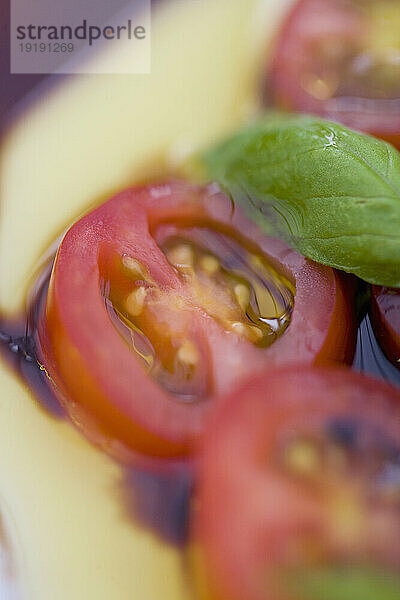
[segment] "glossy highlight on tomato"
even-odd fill
[[[400,391],[390,385],[342,367],[330,368],[294,366],[272,370],[266,375],[251,379],[225,400],[213,416],[202,445],[199,491],[199,507],[195,517],[194,538],[200,549],[194,563],[204,598],[217,600],[302,600],[384,598],[398,598],[400,591],[400,426]]]
[[[378,342],[388,359],[396,366],[400,369],[400,290],[391,288],[376,286],[372,286],[371,309],[371,320],[374,332]]]
[[[335,120],[355,129],[380,137],[400,147],[400,4],[395,0],[300,0],[294,6],[287,17],[277,38],[272,60],[269,64],[266,87],[269,100],[282,109],[320,115],[331,120]]]
[[[98,430],[109,452],[119,445],[157,456],[187,455],[202,436],[208,414],[223,395],[231,391],[242,378],[271,366],[293,362],[318,363],[351,361],[354,350],[354,326],[346,284],[336,272],[307,260],[276,239],[268,238],[237,210],[232,211],[231,201],[215,184],[200,188],[178,180],[130,189],[119,194],[79,220],[67,232],[59,248],[50,281],[46,305],[38,326],[38,345],[42,362],[63,404],[83,430]]]

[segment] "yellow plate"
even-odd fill
[[[42,91],[39,100],[27,108],[2,141],[0,159],[1,212],[0,233],[0,309],[5,316],[21,312],[36,263],[50,242],[87,207],[149,173],[181,159],[184,154],[219,137],[253,113],[257,106],[257,75],[264,45],[284,4],[278,0],[172,0],[155,6],[152,25],[152,75],[90,76],[67,79],[57,88]],[[192,597],[181,554],[130,519],[123,509],[119,492],[123,476],[121,467],[88,443],[68,422],[58,421],[49,415],[4,364],[0,364],[0,537],[0,597],[9,600],[153,600],[183,600]]]

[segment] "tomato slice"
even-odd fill
[[[199,187],[177,181],[126,190],[85,216],[70,228],[59,247],[51,277],[45,310],[38,326],[39,351],[45,367],[74,420],[90,431],[90,421],[108,440],[108,448],[122,442],[126,447],[161,456],[187,454],[202,434],[206,417],[215,402],[245,376],[271,365],[301,361],[309,364],[351,360],[354,352],[354,324],[343,279],[333,270],[308,261],[278,240],[265,237],[257,226],[232,209],[231,200],[214,185]]]
[[[400,290],[386,287],[372,286],[371,311],[371,321],[376,338],[388,359],[396,366],[400,369]]]
[[[320,115],[328,119],[339,121],[350,127],[373,134],[399,146],[400,138],[400,6],[396,0],[299,0],[290,12],[279,34],[274,52],[267,84],[270,100],[285,109]]]
[[[344,368],[291,367],[273,370],[244,384],[217,409],[204,439],[199,490],[199,506],[195,531],[200,546],[201,568],[207,579],[206,597],[221,600],[362,600],[373,598],[400,598],[400,451],[400,391],[392,386]]]

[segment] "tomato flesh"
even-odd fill
[[[98,429],[108,447],[120,444],[149,454],[165,456],[187,454],[202,435],[206,418],[213,405],[247,375],[271,365],[293,362],[317,363],[351,360],[354,349],[354,327],[345,284],[333,270],[308,261],[277,240],[266,237],[238,211],[232,212],[231,200],[214,186],[196,187],[181,181],[131,189],[118,195],[75,223],[64,237],[55,260],[45,310],[39,323],[38,342],[43,362],[63,402],[83,429]]]
[[[400,144],[400,7],[396,0],[370,0],[366,2],[359,0],[299,0],[287,18],[278,37],[267,84],[270,97],[274,103],[285,109],[320,115],[328,119],[339,121],[350,127],[376,135],[396,145]]]
[[[163,225],[154,232],[155,240],[171,265],[181,278],[184,285],[182,290],[160,290],[145,268],[133,259],[123,258],[125,283],[116,274],[110,276],[106,301],[124,323],[136,352],[143,360],[148,372],[166,389],[181,398],[196,400],[210,395],[212,387],[209,370],[204,368],[207,362],[207,347],[193,329],[188,336],[192,323],[192,313],[187,309],[193,306],[199,306],[226,331],[239,335],[259,347],[269,347],[285,330],[289,324],[293,306],[294,287],[289,280],[280,275],[258,255],[248,252],[242,245],[226,235],[203,227],[182,228],[171,225]]]
[[[376,573],[376,578],[395,575],[400,564],[400,391],[386,384],[343,368],[290,367],[277,369],[245,383],[217,410],[203,443],[199,497],[200,503],[195,532],[200,548],[208,586],[206,596],[222,600],[309,600],[301,585],[316,579],[317,574],[336,574],[338,586],[348,574]],[[311,598],[343,598],[331,589],[323,588]]]
[[[372,286],[371,311],[371,319],[374,333],[380,345],[388,359],[398,368],[400,368],[400,290],[389,288],[376,286]]]

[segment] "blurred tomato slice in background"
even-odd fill
[[[304,600],[327,598],[400,598],[400,429],[400,391],[390,385],[343,368],[331,369],[299,366],[274,370],[241,386],[218,410],[204,440],[195,539],[199,547],[194,563],[200,586],[204,588],[204,598],[223,600]]]
[[[400,3],[396,0],[373,0],[365,2],[354,0],[300,0],[291,9],[277,37],[274,50],[268,64],[265,87],[268,100],[278,107],[287,110],[316,114],[384,139],[399,147],[400,141]]]

